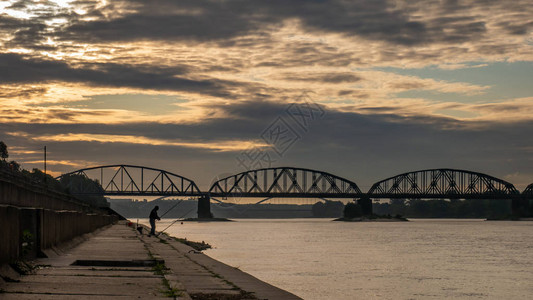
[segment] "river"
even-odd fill
[[[240,219],[235,222],[178,222],[167,230],[170,235],[210,243],[215,248],[205,251],[207,255],[247,272],[262,280],[289,291],[305,299],[441,299],[445,298],[466,299],[531,299],[533,292],[533,222],[520,222],[469,220],[414,220],[396,223],[355,223],[333,222],[329,219]],[[172,220],[158,221],[158,229],[162,231]]]

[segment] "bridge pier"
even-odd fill
[[[198,198],[198,208],[197,212],[199,220],[200,219],[206,219],[213,218],[213,216],[210,209],[210,196],[206,195],[203,195]]]
[[[365,195],[361,198],[357,200],[357,204],[360,205],[362,214],[364,216],[369,216],[373,214],[372,201],[369,197]]]
[[[512,209],[512,215],[515,217],[525,217],[529,215],[529,199],[523,197],[521,198],[513,198],[511,207]]]

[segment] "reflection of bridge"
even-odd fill
[[[202,192],[193,181],[182,176],[159,169],[128,165],[110,165],[83,169],[61,175],[58,179],[69,180],[72,193],[81,195],[140,196],[178,196],[199,197],[199,217],[210,217],[209,201],[211,197],[226,199],[230,197],[249,197],[266,198],[258,202],[258,204],[273,198],[341,198],[357,200],[361,205],[365,214],[372,213],[372,199],[507,199],[513,201],[512,207],[515,214],[527,208],[526,201],[533,198],[533,184],[529,185],[522,194],[511,183],[485,174],[462,170],[446,169],[435,169],[418,171],[401,174],[375,183],[367,193],[363,193],[354,182],[329,173],[309,169],[285,167],[257,169],[244,172],[223,178],[213,183],[208,192]],[[82,185],[87,181],[70,179],[77,176],[81,176],[98,181],[102,189],[85,189]]]

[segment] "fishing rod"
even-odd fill
[[[194,207],[188,211],[173,222],[164,229],[157,234],[156,233],[156,237],[157,237],[162,233],[168,229],[170,227],[180,220],[182,218],[188,214],[195,209]]]
[[[183,199],[180,200],[173,206],[169,209],[163,214],[159,217],[162,218],[164,216],[178,205],[182,202],[183,202]]]

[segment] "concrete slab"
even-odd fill
[[[19,282],[4,283],[0,285],[2,292],[0,298],[5,299],[121,299],[157,299],[166,298],[164,293],[169,288],[163,284],[164,276],[155,274],[152,267],[144,266],[140,267],[134,266],[121,267],[105,266],[73,266],[72,263],[78,260],[93,261],[103,260],[112,262],[117,261],[143,261],[151,259],[146,247],[137,237],[135,229],[122,225],[114,225],[91,236],[85,241],[74,247],[59,248],[54,251],[60,255],[45,259],[40,259],[36,262],[48,267],[37,270],[35,274],[21,277]]]
[[[26,294],[2,294],[2,300],[77,300],[81,299],[98,300],[113,300],[115,299],[119,300],[124,299],[124,300],[135,299],[144,299],[148,300],[153,299],[161,299],[158,295],[157,297],[149,296],[139,296],[135,297],[129,296],[122,296],[112,295],[108,296],[104,295],[79,295],[57,294]]]
[[[273,286],[235,268],[222,263],[211,258],[200,252],[196,251],[190,247],[162,234],[159,241],[152,238],[141,237],[149,251],[156,254],[165,259],[165,266],[171,270],[172,278],[166,277],[169,282],[180,282],[188,294],[194,299],[275,299],[302,299],[292,294]]]
[[[130,282],[122,280],[122,281],[106,283],[100,282],[81,282],[77,281],[75,285],[71,285],[68,281],[56,282],[44,281],[46,282],[27,281],[16,283],[10,283],[5,286],[4,293],[31,294],[60,294],[83,295],[96,295],[119,296],[128,296],[132,297],[141,296],[158,296],[163,297],[162,291],[164,291],[161,281],[141,283],[137,282]]]
[[[219,299],[232,300],[255,299],[301,299],[292,294],[261,281],[254,277],[237,269],[217,261],[165,235],[160,238],[143,236],[134,229],[123,224],[118,224],[99,231],[92,235],[85,237],[85,242],[76,241],[65,247],[54,249],[52,257],[38,260],[36,263],[47,266],[38,270],[32,275],[19,277],[20,282],[0,282],[0,299],[7,299],[122,299],[160,299],[172,294],[179,295],[176,299]],[[119,261],[150,260],[155,258],[164,260],[164,268],[155,268],[144,266],[113,266],[114,262],[118,265]],[[111,266],[99,266],[97,262],[90,264],[95,261],[111,261]],[[77,260],[88,262],[88,266],[72,265]]]
[[[123,285],[144,286],[157,286],[162,280],[163,276],[154,276],[146,277],[148,276],[138,277],[112,276],[81,276],[77,275],[71,276],[38,275],[37,275],[33,276],[29,276],[23,280],[24,282],[29,284],[34,283],[39,284],[44,283],[57,284],[58,286],[65,285],[114,285],[119,286]],[[11,286],[18,286],[18,284],[14,284]]]
[[[151,269],[136,270],[104,269],[64,269],[59,268],[55,269],[44,269],[33,276],[53,276],[57,277],[66,276],[77,276],[110,277],[129,277],[133,278],[140,277],[145,277],[153,275],[153,270]]]

